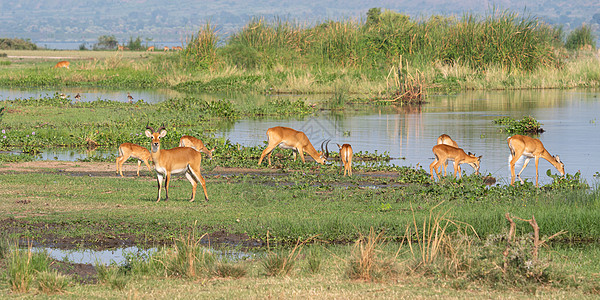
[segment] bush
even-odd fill
[[[28,39],[25,40],[17,38],[0,38],[0,50],[38,50],[37,45],[33,43]]]
[[[590,26],[582,25],[582,26],[574,30],[567,36],[565,46],[569,50],[573,50],[584,49],[588,47],[595,50],[596,46],[595,38],[593,34]]]

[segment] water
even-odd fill
[[[60,42],[34,41],[33,41],[38,47],[42,47],[46,49],[53,50],[79,50],[80,45],[85,45],[86,49],[93,49],[93,47],[98,41],[89,42],[91,41],[82,41]],[[182,42],[172,42],[156,41],[152,41],[147,43],[141,43],[144,45],[151,46],[155,46],[156,51],[162,51],[163,47],[167,46],[170,48],[176,46],[182,46]]]
[[[139,90],[133,89],[125,91],[90,87],[61,87],[54,89],[32,89],[6,88],[0,89],[0,99],[4,100],[25,99],[31,98],[54,97],[56,94],[63,95],[74,102],[76,101],[75,97],[78,93],[81,97],[79,101],[84,102],[90,102],[98,100],[108,100],[124,102],[128,102],[128,91],[133,98],[133,101],[143,100],[148,103],[158,103],[168,99],[182,96],[181,93],[169,89]]]
[[[421,166],[429,173],[429,165],[434,158],[431,148],[435,145],[437,137],[443,133],[450,135],[464,150],[483,156],[480,171],[485,174],[490,173],[497,178],[500,184],[510,182],[508,163],[509,151],[506,140],[508,134],[501,132],[500,127],[491,121],[500,116],[509,116],[520,119],[524,116],[531,115],[542,123],[546,132],[538,136],[552,156],[558,154],[565,165],[566,172],[572,174],[580,171],[583,178],[591,184],[595,182],[594,174],[600,170],[600,164],[593,159],[600,144],[600,133],[598,125],[600,121],[600,104],[598,91],[551,90],[547,91],[521,91],[469,92],[451,96],[435,96],[428,99],[429,103],[420,107],[386,107],[364,112],[352,112],[341,115],[324,114],[299,120],[241,120],[221,135],[243,145],[264,145],[266,129],[275,126],[285,126],[305,131],[316,148],[323,139],[332,139],[332,143],[350,143],[355,151],[388,152],[391,157],[406,159],[393,161],[394,165]],[[550,168],[555,175],[559,172],[549,163],[541,158],[539,168],[541,184],[549,183],[553,180],[544,173]],[[530,181],[535,181],[535,165],[532,160],[521,176]],[[470,173],[473,169],[464,164],[463,169]]]
[[[285,126],[304,131],[317,149],[323,140],[331,139],[330,150],[338,151],[335,143],[350,143],[355,152],[364,151],[381,153],[386,152],[395,159],[390,162],[397,165],[418,166],[429,172],[429,165],[434,158],[431,150],[440,134],[447,133],[465,150],[483,156],[480,171],[485,174],[489,173],[496,177],[500,185],[510,181],[508,162],[509,152],[506,139],[509,135],[500,131],[501,127],[492,122],[498,116],[508,116],[518,119],[530,115],[538,120],[546,131],[538,136],[552,156],[558,154],[565,165],[566,172],[572,174],[580,171],[583,179],[593,185],[596,181],[594,175],[600,171],[600,164],[594,158],[600,143],[599,125],[600,121],[600,92],[589,90],[536,90],[532,91],[512,91],[466,92],[455,95],[433,96],[428,98],[429,103],[419,107],[375,106],[347,107],[342,111],[324,111],[315,116],[283,119],[252,119],[240,120],[220,130],[217,134],[242,145],[253,146],[262,145],[266,139],[266,129],[275,126]],[[44,159],[74,160],[92,155],[105,155],[98,152],[88,152],[76,150],[56,150],[43,153]],[[132,92],[136,100],[143,97],[146,102],[155,103],[170,98],[172,94],[162,91],[145,90]],[[205,95],[206,99],[227,99],[246,103],[266,101],[266,96],[247,96]],[[549,163],[541,158],[539,168],[541,185],[549,183],[553,180],[545,174],[549,168],[554,175],[559,172]],[[40,93],[40,91],[16,91],[0,89],[0,99],[23,97],[23,93]],[[521,176],[530,181],[535,181],[535,165],[532,160]],[[111,100],[124,99],[127,91],[113,91],[118,95],[106,97]],[[306,100],[312,102],[323,101],[327,96]],[[471,174],[472,168],[463,164],[463,170]],[[71,95],[79,89],[67,90]],[[100,90],[96,92],[103,95],[108,91]],[[116,151],[106,151],[106,155],[112,154]],[[294,99],[307,97],[290,96]],[[93,100],[97,95],[88,98]]]
[[[118,248],[103,250],[81,249],[74,249],[66,250],[48,247],[33,247],[32,252],[45,252],[53,259],[65,262],[81,264],[104,265],[109,265],[113,264],[120,265],[127,263],[127,258],[132,256],[147,259],[159,250],[156,248],[144,249],[133,246],[125,248]],[[217,250],[210,248],[207,250],[214,254],[220,259],[225,259],[231,261],[247,260],[253,258],[258,254],[254,253],[231,250]]]

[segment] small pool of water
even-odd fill
[[[127,263],[128,257],[133,257],[147,259],[157,252],[158,248],[143,249],[136,247],[118,248],[106,250],[94,250],[88,249],[68,250],[46,247],[32,247],[33,252],[47,253],[52,259],[70,263],[100,265],[108,265],[112,264],[121,265]],[[209,251],[213,253],[220,259],[225,259],[232,261],[246,260],[254,258],[257,254],[249,252],[236,251],[232,250],[218,250],[209,248]]]

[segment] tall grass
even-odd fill
[[[372,22],[364,23],[350,20],[338,21],[327,21],[312,27],[305,27],[279,20],[269,23],[262,19],[254,20],[238,33],[232,36],[223,48],[232,53],[233,48],[253,49],[245,51],[258,59],[265,58],[263,62],[256,62],[251,64],[270,68],[276,63],[291,66],[309,62],[317,67],[322,65],[363,68],[379,68],[396,64],[401,56],[416,65],[423,65],[427,62],[436,61],[447,63],[461,62],[477,70],[482,70],[494,66],[501,66],[507,69],[534,70],[542,66],[554,65],[558,62],[551,47],[556,43],[557,30],[533,18],[520,16],[510,11],[493,12],[482,18],[468,13],[461,18],[436,16],[420,20],[390,11],[385,12],[371,18]]]
[[[30,247],[26,250],[20,250],[16,245],[9,250],[7,266],[8,285],[10,286],[11,291],[19,293],[24,293],[28,291],[33,280],[38,272],[42,272],[47,271],[50,263],[50,260],[45,253],[34,253]]]

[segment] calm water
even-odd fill
[[[551,154],[558,154],[563,162],[567,173],[574,174],[579,171],[590,184],[595,183],[594,173],[600,172],[600,163],[594,157],[600,145],[600,92],[585,90],[467,92],[449,96],[433,96],[428,99],[429,103],[420,107],[348,107],[343,111],[325,111],[315,116],[302,118],[280,119],[240,120],[217,133],[241,145],[262,145],[266,139],[266,129],[275,126],[288,126],[305,132],[316,147],[325,139],[331,139],[330,149],[337,150],[335,143],[350,143],[355,151],[386,152],[394,158],[392,164],[423,167],[427,172],[434,157],[431,150],[440,134],[445,133],[451,136],[464,150],[483,155],[480,172],[494,175],[501,184],[509,181],[507,135],[492,121],[499,116],[509,116],[519,119],[529,114],[542,123],[545,130],[539,137]],[[74,160],[99,153],[73,150],[48,151],[43,154],[44,159]],[[142,99],[153,104],[172,97],[174,92],[145,90],[131,92],[135,99]],[[126,99],[127,91],[88,90],[91,96],[85,98],[89,101],[100,98],[113,100]],[[213,96],[206,96],[208,100],[227,99],[247,103],[265,101],[267,97],[239,96]],[[26,97],[25,92],[38,97],[43,91],[23,91],[0,89],[0,99]],[[557,172],[551,164],[542,159],[540,163],[540,184],[549,183],[552,179],[545,174],[547,169]],[[535,180],[535,166],[533,160],[523,173],[523,179]],[[74,88],[63,92],[71,94],[83,92]],[[467,164],[462,169],[469,173],[473,171]],[[317,102],[323,99],[309,99],[308,102]],[[114,153],[107,149],[106,155]],[[57,91],[48,91],[51,95]]]
[[[471,92],[450,96],[436,96],[429,99],[430,103],[419,108],[397,107],[385,107],[369,112],[352,112],[341,114],[325,114],[298,120],[241,120],[222,135],[243,145],[262,145],[266,138],[265,132],[269,127],[281,125],[305,131],[317,147],[323,139],[331,139],[335,143],[350,143],[355,151],[388,152],[392,157],[405,159],[392,161],[395,165],[422,166],[429,172],[429,165],[434,159],[431,149],[435,144],[438,136],[443,133],[450,135],[463,149],[483,156],[480,171],[497,177],[499,183],[509,182],[507,134],[500,131],[500,127],[491,121],[500,116],[510,116],[516,118],[531,115],[541,122],[546,132],[538,136],[552,156],[558,154],[565,165],[566,172],[573,174],[579,170],[590,185],[595,182],[593,175],[600,170],[600,163],[594,159],[600,145],[600,109],[599,92],[549,90],[551,91]],[[551,164],[542,159],[540,163],[540,183],[549,183],[552,179],[545,175],[547,169],[552,169],[553,174],[558,173]],[[535,166],[532,160],[521,176],[535,181]],[[470,174],[473,170],[467,164],[462,168]]]
[[[0,99],[5,100],[36,98],[47,97],[53,97],[57,94],[62,94],[66,97],[74,102],[76,101],[75,96],[80,93],[80,102],[90,102],[98,100],[108,100],[124,102],[128,102],[128,92],[130,93],[134,101],[143,100],[148,103],[157,103],[172,98],[181,96],[181,94],[175,91],[166,89],[158,90],[130,90],[126,91],[120,90],[114,90],[89,87],[63,87],[54,89],[21,89],[17,88],[11,89],[6,88],[0,89]]]

